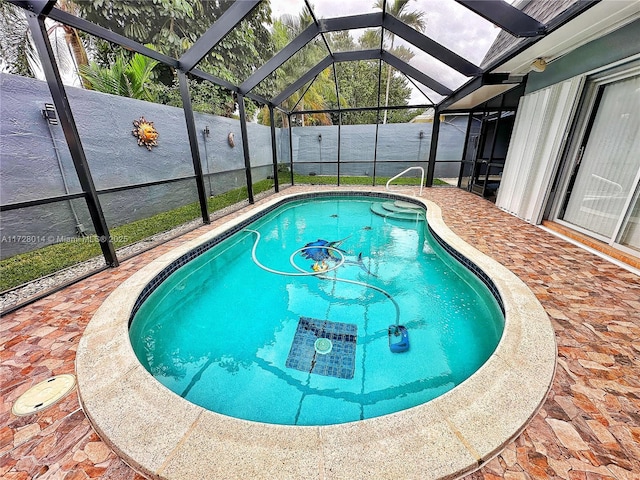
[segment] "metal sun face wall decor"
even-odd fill
[[[157,146],[158,133],[154,126],[153,122],[148,121],[142,116],[140,119],[132,121],[135,128],[132,131],[132,135],[136,137],[139,146],[145,146],[150,152],[153,146]]]

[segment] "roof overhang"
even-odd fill
[[[500,95],[518,86],[513,84],[511,85],[484,85],[466,95],[440,111],[444,112],[443,113],[449,110],[455,111],[462,110],[471,110]]]
[[[543,37],[523,40],[486,70],[490,73],[473,79],[461,87],[439,105],[439,111],[472,109],[513,88],[518,85],[511,82],[496,81],[500,78],[524,78],[532,69],[532,63],[540,57],[549,63],[585,44],[618,29],[640,17],[640,2],[629,0],[603,0],[598,2],[587,2],[576,4],[577,11],[565,13],[567,18],[559,18],[555,24],[551,24],[548,33]]]
[[[524,80],[524,76],[504,74],[485,74],[472,80],[441,102],[439,106],[439,111],[444,112],[451,110],[470,110],[520,85]]]
[[[640,18],[640,2],[636,1],[605,0],[593,6],[575,18],[561,26],[518,54],[491,70],[492,73],[527,74],[531,69],[531,63],[540,57],[549,63],[585,44],[604,36],[639,18]]]

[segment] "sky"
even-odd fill
[[[453,0],[410,0],[407,10],[426,11],[427,25],[424,34],[478,66],[500,30],[500,29],[467,9]],[[416,56],[409,62],[419,70],[453,90],[465,83],[468,79],[454,70],[402,40],[397,38],[395,43],[412,49]],[[311,2],[317,18],[329,18],[369,13],[380,11],[373,8],[374,0],[315,0]],[[274,19],[286,13],[297,15],[304,6],[304,0],[270,0]],[[420,102],[424,100],[423,95],[414,89],[411,102]],[[427,90],[429,97],[436,101],[441,98]]]
[[[465,8],[454,0],[410,0],[407,9],[426,12],[427,25],[424,34],[478,66],[500,30],[489,22]],[[426,54],[400,38],[395,38],[395,45],[402,45],[412,50],[416,54],[410,63],[415,68],[453,90],[464,84],[468,79],[458,72]],[[377,12],[373,7],[375,0],[310,0],[317,18],[331,18]],[[271,0],[273,18],[277,18],[284,14],[298,15],[305,6],[304,0]],[[421,91],[427,93],[427,98],[411,84],[412,89],[411,104],[421,104],[440,101],[441,97],[425,87],[420,86]],[[358,36],[363,30],[353,31],[354,38]],[[506,0],[510,3],[515,0]]]

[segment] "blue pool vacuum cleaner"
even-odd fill
[[[406,327],[402,325],[390,325],[388,328],[389,343],[389,347],[392,353],[400,353],[405,352],[409,349],[410,345],[408,336],[408,332]]]

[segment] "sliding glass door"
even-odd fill
[[[585,101],[570,153],[573,159],[571,173],[567,177],[566,192],[556,218],[567,223],[576,229],[608,243],[640,252],[640,72],[637,68],[591,80],[587,85]]]

